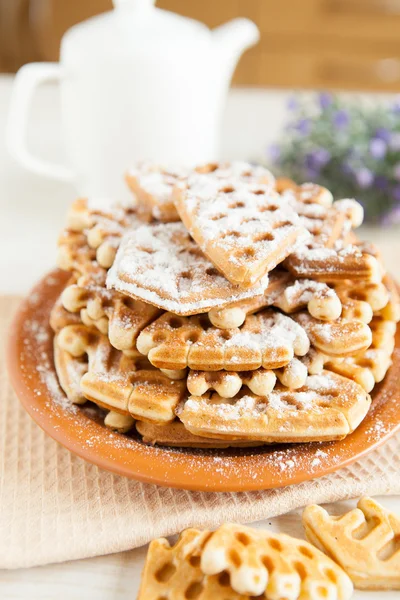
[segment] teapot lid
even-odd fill
[[[114,10],[93,17],[74,26],[65,33],[62,42],[62,52],[67,45],[84,52],[103,50],[107,52],[118,49],[128,53],[130,47],[135,48],[139,45],[153,43],[160,44],[164,42],[170,45],[192,44],[198,42],[203,43],[210,39],[210,31],[206,25],[195,20],[155,7],[155,0],[113,0]]]

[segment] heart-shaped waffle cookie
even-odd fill
[[[310,344],[304,329],[289,317],[271,309],[266,309],[255,315],[250,315],[241,329],[220,330],[212,326],[207,316],[179,317],[170,313],[165,313],[142,331],[137,340],[137,348],[142,354],[146,355],[152,364],[158,368],[177,370],[189,367],[196,370],[213,371],[225,370],[230,371],[244,371],[257,369],[261,367],[268,369],[284,367],[293,359],[294,355],[303,356],[308,352]]]
[[[164,222],[172,222],[180,220],[172,198],[172,192],[177,180],[186,178],[189,173],[189,169],[163,166],[148,162],[142,161],[127,171],[125,178],[128,185],[134,194],[138,204],[139,214],[149,221],[153,219]]]
[[[266,183],[257,182],[251,182],[235,176],[221,177],[216,175],[216,171],[201,173],[191,173],[186,180],[177,183],[174,193],[176,207],[183,222],[192,236],[210,259],[231,283],[247,287],[251,286],[290,254],[296,242],[306,239],[309,235],[301,224],[298,216],[288,200],[274,191],[270,182]]]
[[[323,371],[321,375],[309,376],[304,386],[298,390],[290,390],[282,386],[277,386],[274,391],[262,397],[242,389],[234,398],[226,399],[215,393],[208,393],[200,397],[192,396],[178,408],[178,416],[188,430],[196,435],[237,440],[255,440],[274,443],[279,442],[285,443],[341,439],[354,430],[365,416],[372,400],[360,385],[334,373]]]
[[[150,544],[142,576],[138,600],[158,600],[170,598],[174,600],[249,600],[256,597],[260,600],[268,600],[284,598],[292,600],[324,600],[328,598],[347,600],[352,596],[353,587],[350,579],[331,559],[308,543],[283,534],[272,534],[263,530],[255,530],[242,525],[224,524],[214,532],[191,529],[184,531],[172,547],[166,539],[157,539]]]
[[[361,498],[356,508],[340,516],[330,516],[325,509],[316,505],[307,506],[303,514],[303,523],[306,531],[307,537],[312,543],[334,559],[350,577],[358,589],[375,590],[400,590],[400,518],[387,510],[371,498]]]
[[[170,380],[161,372],[151,368],[138,368],[135,359],[117,350],[110,345],[107,337],[94,330],[88,328],[84,325],[75,325],[67,327],[60,331],[56,339],[60,358],[56,366],[63,364],[68,364],[69,358],[65,359],[61,358],[61,351],[67,352],[72,357],[81,361],[87,360],[86,371],[80,380],[79,386],[83,396],[104,408],[144,420],[159,423],[171,422],[175,417],[174,411],[179,402],[185,397],[186,387],[184,382]],[[59,372],[59,379],[63,381],[63,373]]]
[[[201,553],[200,570],[210,576],[226,573],[233,590],[246,596],[257,596],[265,594],[265,598],[288,598],[293,599],[302,598],[310,600],[328,598],[346,599],[351,597],[353,589],[351,582],[341,568],[325,555],[308,543],[284,534],[271,533],[261,529],[257,529],[235,524],[222,524],[206,542]]]
[[[251,289],[243,290],[228,282],[205,257],[198,246],[191,238],[182,223],[147,224],[124,236],[113,265],[107,275],[107,287],[115,289],[127,295],[141,300],[180,315],[188,315],[206,312],[214,307],[219,307],[237,301],[261,295],[268,286],[268,276],[265,276],[259,284]]]

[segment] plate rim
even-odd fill
[[[103,469],[139,481],[156,485],[193,491],[227,492],[259,491],[293,485],[321,477],[356,462],[383,444],[400,429],[400,388],[387,395],[387,377],[373,395],[373,404],[367,416],[354,433],[339,441],[290,445],[290,450],[297,450],[302,461],[287,471],[268,470],[260,457],[266,454],[276,455],[289,445],[278,445],[250,449],[244,454],[231,449],[228,455],[222,450],[209,451],[200,454],[189,448],[185,450],[150,446],[109,430],[103,425],[91,420],[79,408],[71,413],[55,403],[48,385],[41,381],[37,372],[38,360],[35,371],[25,368],[29,361],[24,359],[24,343],[34,335],[23,331],[29,315],[36,311],[38,321],[50,333],[48,319],[50,308],[70,277],[66,272],[55,269],[43,277],[21,302],[12,321],[9,331],[7,345],[7,364],[10,380],[15,393],[30,416],[47,434],[74,454]],[[366,440],[368,426],[373,426],[386,413],[386,426],[369,444]],[[394,363],[390,371],[400,370],[400,327],[398,327]],[[328,450],[336,459],[329,462],[318,458],[321,451]],[[43,346],[52,359],[52,334]],[[360,439],[364,441],[358,451],[354,449]],[[83,430],[91,434],[92,438],[84,439]],[[389,415],[388,404],[397,419]],[[311,469],[311,464],[317,457],[319,462]],[[119,444],[112,444],[116,435]],[[218,471],[218,478],[209,475]],[[73,422],[83,426],[74,428]],[[37,304],[32,303],[32,298],[37,298]],[[88,439],[94,440],[92,444],[88,445]],[[219,464],[222,455],[225,459]]]

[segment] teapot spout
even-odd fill
[[[216,50],[216,54],[220,56],[221,62],[225,65],[226,73],[231,77],[238,61],[242,53],[249,48],[254,45],[259,41],[260,35],[259,31],[255,23],[248,19],[244,18],[236,18],[218,27],[213,30],[213,38]]]

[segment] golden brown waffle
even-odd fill
[[[342,281],[344,282],[335,284],[334,289],[342,304],[342,318],[349,320],[360,320],[369,323],[376,312],[383,309],[387,304],[389,300],[389,294],[386,286],[382,283],[355,282],[351,281]]]
[[[234,398],[225,399],[214,393],[208,393],[200,397],[192,396],[178,408],[178,416],[188,430],[197,435],[220,439],[247,440],[258,440],[266,442],[303,442],[341,439],[354,430],[364,418],[369,408],[371,399],[361,386],[336,374],[323,370],[322,374],[308,377],[306,385],[298,390],[289,390],[282,386],[276,386],[275,390],[264,397],[242,390]]]
[[[220,575],[224,573],[228,576],[232,589],[241,594],[255,596],[262,594],[267,598],[302,598],[310,600],[326,598],[350,598],[354,589],[349,578],[339,566],[309,543],[284,534],[271,533],[261,529],[256,529],[236,524],[224,524],[217,529],[206,542],[201,553],[200,570],[208,576]]]
[[[98,264],[107,270],[112,264],[121,238],[125,231],[137,228],[141,221],[133,204],[124,205],[108,200],[80,198],[73,203],[68,213],[67,220],[67,229],[73,232],[81,233],[85,235],[88,246],[94,250]]]
[[[367,349],[371,345],[372,339],[372,335],[370,327],[362,321],[355,320],[349,321],[344,319],[340,319],[332,322],[324,322],[316,319],[306,312],[300,312],[293,315],[293,319],[302,326],[307,333],[311,343],[315,348],[321,352],[330,356],[342,357],[356,354]]]
[[[281,194],[290,190],[298,200],[306,204],[320,205],[327,208],[331,207],[333,200],[332,193],[326,188],[314,183],[309,182],[298,185],[290,179],[284,178],[277,178],[275,182],[276,190]]]
[[[96,251],[88,246],[86,234],[65,230],[60,236],[58,242],[57,265],[59,268],[74,274],[76,279],[82,278],[83,281],[92,285],[104,286],[106,278],[107,270],[99,265],[96,259]]]
[[[385,307],[380,310],[376,315],[381,317],[386,320],[396,322],[396,323],[400,321],[400,298],[397,286],[393,279],[387,275],[384,276],[383,282],[387,289],[389,294],[389,300]]]
[[[138,368],[134,359],[115,349],[110,344],[107,337],[102,335],[98,332],[83,325],[74,325],[62,329],[57,337],[57,343],[60,349],[64,351],[74,358],[83,360],[87,357],[87,371],[80,379],[80,389],[83,396],[102,407],[148,421],[159,423],[171,422],[175,417],[174,409],[184,397],[186,392],[184,382],[171,380],[159,371],[149,368]],[[60,380],[63,375],[58,373]]]
[[[137,298],[179,315],[190,315],[209,311],[212,307],[220,307],[233,302],[261,295],[268,286],[268,279],[266,275],[261,282],[250,290],[242,290],[228,282],[205,257],[197,245],[190,237],[182,223],[168,223],[146,225],[125,236],[119,249],[114,263],[108,274],[107,286],[133,298]]]
[[[331,598],[346,600],[351,596],[353,589],[352,583],[345,573],[329,558],[306,542],[281,534],[272,534],[240,525],[227,524],[222,526],[214,533],[189,529],[182,533],[175,545],[171,546],[166,539],[157,539],[150,544],[142,577],[138,600],[158,600],[166,598],[173,600],[219,600],[249,600],[256,597],[262,600],[282,598],[316,600]],[[256,594],[248,593],[249,589],[257,589]],[[220,569],[224,563],[226,569]],[[238,589],[247,591],[239,593]]]
[[[213,177],[222,181],[232,178],[238,178],[246,183],[252,183],[256,184],[261,183],[268,185],[272,189],[275,185],[275,179],[272,173],[260,165],[253,165],[244,161],[234,161],[232,162],[216,162],[204,164],[196,167],[194,172],[206,175],[212,175]]]
[[[367,323],[372,319],[373,313],[387,304],[388,300],[388,293],[385,286],[381,283],[351,282],[347,280],[330,286],[326,283],[307,279],[294,279],[286,271],[274,270],[269,275],[270,282],[264,294],[255,298],[234,303],[220,309],[212,309],[209,313],[209,317],[214,326],[225,329],[242,326],[248,314],[252,314],[264,307],[272,305],[279,308],[286,314],[290,314],[306,308],[312,316],[319,320],[334,321],[341,316],[347,320],[358,319]]]
[[[313,349],[301,359],[295,357],[283,368],[272,370],[261,368],[251,371],[201,371],[189,370],[187,378],[187,385],[189,393],[194,396],[201,396],[210,390],[214,390],[223,398],[233,398],[241,389],[245,385],[255,394],[259,396],[265,396],[273,390],[278,379],[286,387],[293,390],[304,386],[309,374],[315,375],[322,373],[325,357]]]
[[[172,198],[172,191],[174,186],[178,179],[184,179],[188,174],[190,170],[183,168],[170,168],[158,165],[148,162],[140,162],[129,170],[126,174],[125,179],[136,198],[140,215],[149,220],[155,219],[164,222],[171,222],[180,220]]]
[[[357,246],[336,244],[333,248],[326,247],[314,241],[310,241],[297,250],[285,261],[285,265],[295,277],[312,279],[316,281],[333,282],[340,282],[346,279],[378,283],[382,280],[382,266],[375,257],[368,253],[360,251]]]
[[[142,329],[160,315],[162,311],[152,305],[124,296],[116,291],[90,286],[83,287],[75,284],[66,287],[62,295],[62,303],[65,310],[75,314],[80,313],[82,320],[86,325],[95,327],[108,336],[111,344],[119,350],[134,350],[137,337]]]
[[[288,278],[286,286],[283,291],[276,299],[273,304],[287,314],[290,314],[306,307],[311,315],[316,318],[322,320],[333,321],[340,317],[342,310],[342,304],[337,294],[333,288],[324,283],[315,281],[308,279],[298,279]]]
[[[80,386],[80,382],[83,376],[87,371],[88,367],[85,359],[81,357],[75,357],[61,348],[58,342],[58,336],[56,335],[54,339],[54,361],[58,379],[60,385],[70,402],[74,404],[84,404],[87,400],[82,393]]]
[[[246,287],[252,286],[290,254],[295,243],[308,237],[306,230],[301,226],[299,217],[286,199],[275,192],[270,182],[266,183],[250,182],[234,175],[223,177],[217,175],[217,171],[203,173],[191,173],[186,180],[177,182],[174,193],[176,207],[181,218],[189,232],[212,262],[232,283]],[[263,168],[257,167],[260,172],[259,182],[263,176]],[[231,170],[234,172],[235,167],[233,162]]]
[[[223,398],[232,398],[239,392],[243,385],[247,385],[252,392],[259,395],[264,395],[270,392],[274,389],[276,381],[276,376],[273,370],[268,370],[262,368],[252,371],[233,372],[225,371],[198,371],[190,370],[187,379],[187,385],[189,393],[195,396],[201,396],[210,390],[214,390]]]
[[[81,319],[79,314],[72,313],[66,310],[63,306],[60,295],[57,299],[51,311],[50,316],[50,326],[55,333],[57,333],[67,325],[72,325],[81,323]]]
[[[137,349],[146,356],[155,367],[174,370],[189,367],[195,370],[210,371],[244,371],[257,369],[262,366],[266,369],[285,367],[295,355],[303,356],[309,351],[309,340],[303,328],[289,317],[271,309],[266,309],[255,315],[250,315],[241,329],[220,330],[212,326],[207,316],[179,317],[170,313],[165,313],[142,331],[137,340]]]
[[[184,425],[178,420],[173,421],[173,422],[163,425],[140,421],[136,421],[136,429],[141,436],[144,443],[154,445],[177,447],[212,448],[245,447],[251,447],[263,445],[263,442],[240,442],[213,439],[209,439],[194,435],[185,429]]]
[[[345,358],[337,358],[331,357],[326,360],[325,364],[325,368],[355,381],[361,385],[367,392],[371,392],[375,384],[383,380],[392,363],[392,354],[395,346],[396,322],[386,320],[382,317],[376,316],[371,321],[370,326],[372,333],[372,341],[371,345],[367,350]]]
[[[303,514],[303,522],[308,539],[316,546],[333,558],[348,574],[358,589],[377,590],[400,590],[400,517],[388,511],[371,498],[362,498],[358,503],[357,508],[340,516],[330,516],[321,506],[313,505],[306,508]]]
[[[249,299],[231,303],[226,305],[221,308],[214,308],[209,311],[208,315],[211,322],[214,326],[223,329],[230,329],[241,326],[244,323],[246,316],[254,313],[265,307],[275,304],[278,298],[280,298],[287,286],[290,275],[286,272],[282,270],[273,270],[269,275],[269,280],[268,285],[263,294]]]

